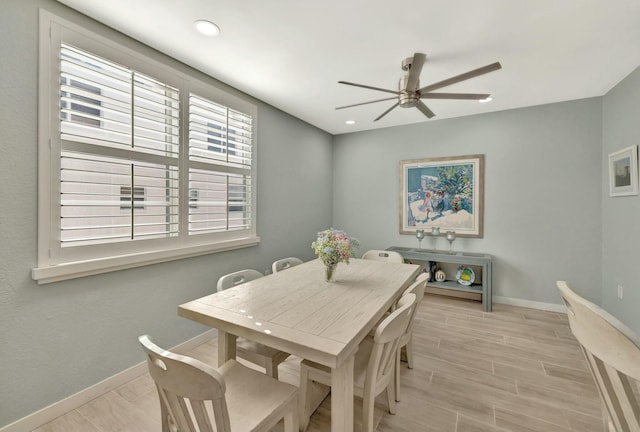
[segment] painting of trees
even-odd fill
[[[440,190],[450,197],[455,197],[457,196],[464,199],[469,199],[472,197],[473,189],[473,166],[469,164],[470,165],[448,165],[438,167],[438,186]]]

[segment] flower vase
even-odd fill
[[[325,280],[328,282],[334,282],[334,273],[337,266],[337,264],[331,264],[333,265],[325,264]]]

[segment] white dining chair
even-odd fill
[[[616,318],[600,307],[579,296],[566,281],[558,281],[557,285],[561,293],[563,301],[566,306],[571,330],[581,347],[598,390],[603,407],[603,430],[609,432],[635,432],[640,431],[640,357],[640,340],[636,334]]]
[[[160,401],[162,431],[193,432],[265,432],[270,431],[282,420],[285,432],[298,432],[299,428],[297,387],[279,381],[240,364],[234,360],[229,360],[219,368],[214,368],[196,359],[168,351],[157,346],[148,335],[139,336],[139,341],[147,355],[147,363],[150,375],[155,382]]]
[[[267,374],[277,379],[278,377],[278,365],[288,358],[290,354],[262,344],[239,336],[236,340],[236,355],[239,357],[264,368]],[[264,276],[259,272],[252,269],[245,269],[225,275],[219,278],[217,284],[217,290],[220,291],[234,287],[259,278]]]
[[[303,261],[295,257],[289,257],[287,258],[280,259],[272,263],[272,272],[275,273],[292,267],[303,263]]]
[[[401,355],[404,348],[407,361],[407,365],[409,369],[413,369],[413,344],[412,331],[415,320],[416,313],[421,302],[424,296],[424,291],[427,280],[427,274],[423,272],[416,278],[413,284],[406,289],[401,298],[408,294],[414,294],[416,297],[416,305],[413,309],[409,323],[405,332],[400,339],[398,348],[395,373],[395,397],[396,401],[400,401],[400,369]]]
[[[400,299],[396,309],[378,325],[373,338],[365,338],[359,346],[354,363],[354,395],[361,397],[363,405],[362,414],[363,427],[366,432],[374,432],[374,403],[376,396],[386,390],[389,412],[395,415],[394,375],[398,347],[401,336],[405,333],[414,308],[416,307],[416,296],[412,294],[407,294]],[[311,380],[327,385],[331,385],[331,371],[328,367],[305,359],[301,362],[300,371],[300,393],[299,398],[301,431],[305,431],[308,426],[311,413]]]
[[[402,255],[396,251],[374,250],[369,250],[363,254],[362,259],[383,261],[399,263],[404,263],[404,259]]]

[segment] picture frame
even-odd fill
[[[424,235],[431,235],[434,227],[444,236],[447,231],[455,231],[457,237],[483,237],[484,155],[467,155],[463,156],[431,158],[400,161],[400,234],[415,234],[417,230],[424,230]]]
[[[621,196],[638,195],[638,155],[637,144],[609,154],[609,171],[610,197]]]

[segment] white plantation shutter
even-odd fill
[[[177,158],[179,150],[179,110],[178,89],[162,83],[144,75],[63,43],[60,54],[61,98],[61,138],[84,143],[124,149],[134,148],[138,151]]]
[[[189,210],[189,234],[210,233],[220,231],[247,229],[251,227],[251,183],[252,117],[190,93],[189,102],[189,190],[198,197],[196,206],[192,200]]]
[[[220,90],[213,86],[83,29],[41,11],[41,33],[50,43],[40,43],[40,113],[39,168],[38,267],[33,270],[33,277],[41,283],[231,249],[256,245],[259,241],[255,228],[255,163],[255,105]]]
[[[179,229],[178,219],[179,95],[177,89],[116,64],[63,43],[60,53],[60,114],[61,160],[60,238],[62,247],[150,238],[164,238],[178,235]],[[121,206],[122,201],[132,201],[131,191],[139,191],[144,190],[145,205]],[[123,191],[129,191],[129,196],[123,195]]]
[[[63,152],[61,162],[61,247],[146,238],[162,238],[177,235],[178,229],[177,168],[142,162],[134,162],[79,153]],[[132,198],[135,203],[131,207]]]

